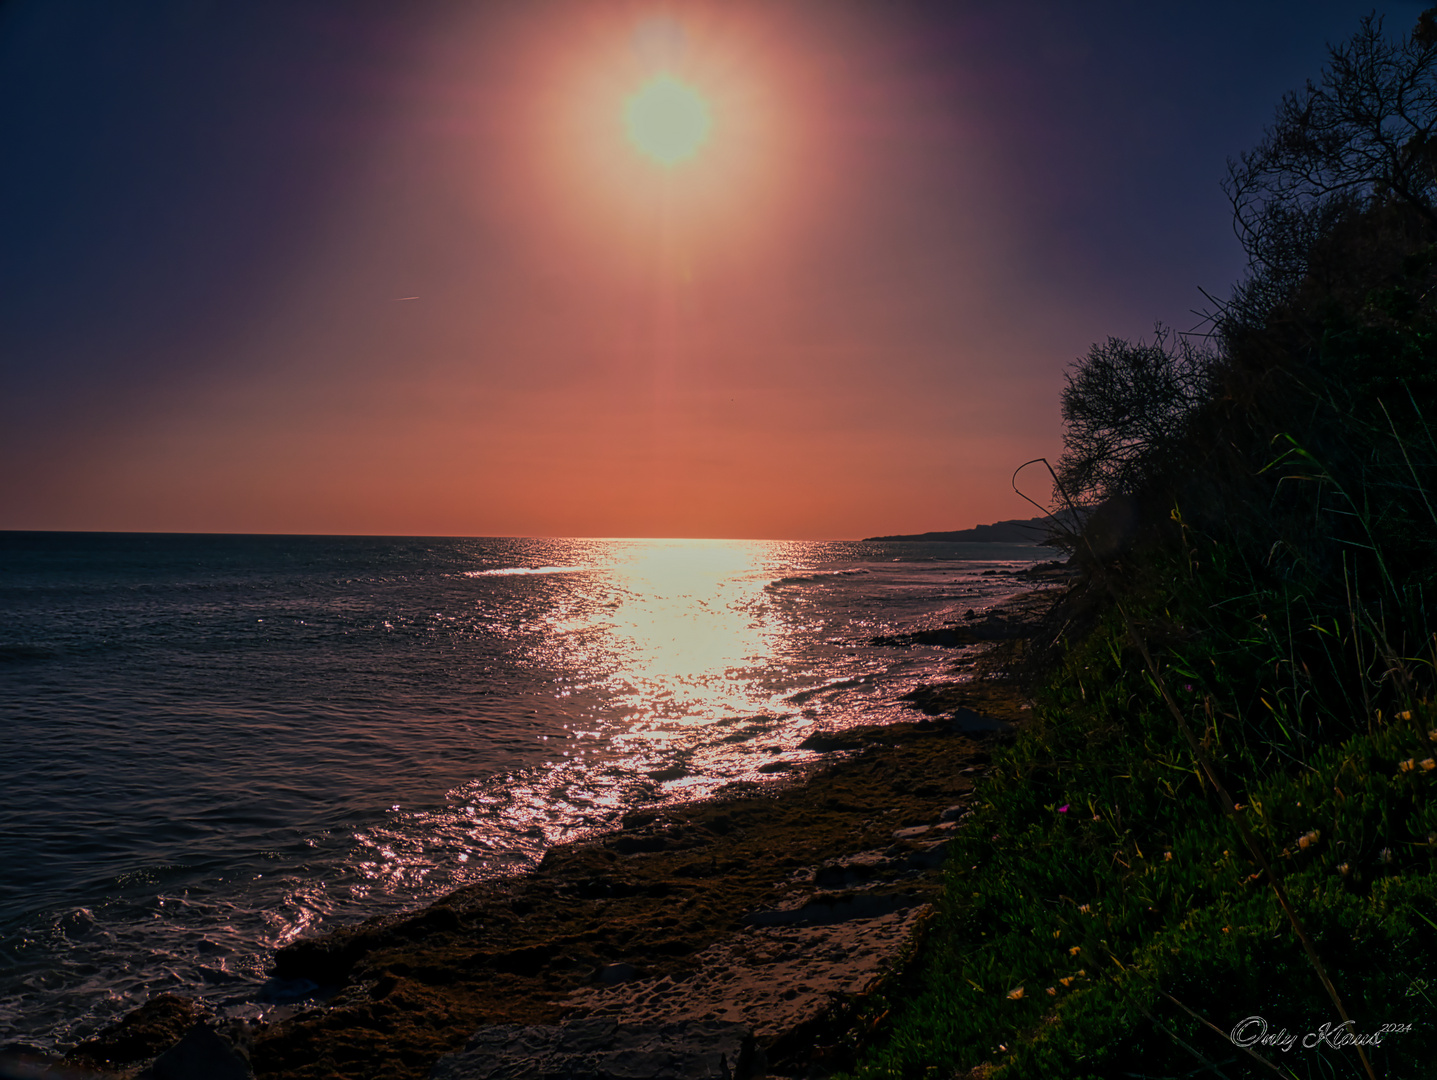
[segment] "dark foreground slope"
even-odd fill
[[[1121,510],[1122,528],[1075,547],[1084,585],[1070,597],[1067,634],[1035,692],[1034,720],[996,758],[973,825],[955,838],[943,902],[922,961],[887,1021],[882,1045],[858,1070],[865,1077],[1408,1077],[1437,1074],[1437,510],[1437,33],[1437,8],[1399,39],[1370,16],[1317,80],[1284,99],[1274,128],[1232,167],[1229,188],[1253,266],[1201,343],[1160,333],[1152,343],[1107,340],[1074,365],[1063,399],[1067,451],[1056,473],[1067,496]]]

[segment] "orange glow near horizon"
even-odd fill
[[[1020,294],[1001,196],[988,190],[984,148],[968,128],[938,113],[930,87],[904,68],[894,22],[862,5],[696,1],[680,5],[615,3],[471,5],[436,13],[396,85],[383,84],[364,160],[339,180],[312,235],[273,268],[273,291],[229,331],[196,345],[197,362],[86,438],[50,456],[36,503],[74,508],[30,519],[47,527],[375,534],[830,538],[922,531],[1032,515],[1007,486],[1013,466],[1052,447],[1058,417],[1053,373],[1069,355],[1049,346],[1070,312],[1055,302],[1014,312],[1002,297]],[[637,132],[636,104],[658,89],[654,133]]]

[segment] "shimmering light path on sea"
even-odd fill
[[[419,903],[467,882],[524,869],[554,843],[610,826],[634,806],[711,795],[735,783],[768,781],[809,756],[798,744],[812,731],[911,716],[897,697],[952,667],[952,650],[874,647],[872,637],[937,625],[1026,588],[1011,572],[1050,555],[1044,548],[942,544],[0,534],[0,682],[0,754],[7,791],[0,817],[0,1038],[68,1043],[159,991],[181,991],[243,1015],[263,1012],[266,965],[274,947],[315,928]]]

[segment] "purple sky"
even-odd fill
[[[1283,92],[1319,74],[1327,42],[1347,38],[1369,6],[1332,3],[586,2],[432,3],[10,0],[0,21],[0,528],[417,534],[839,537],[957,527],[1033,513],[1007,484],[1019,462],[1060,452],[1058,401],[1064,369],[1096,339],[1193,326],[1202,288],[1223,296],[1243,269],[1220,184],[1227,160],[1257,140]],[[713,136],[690,161],[662,170],[624,141],[622,103],[659,65],[691,82],[713,105]],[[1385,4],[1389,31],[1407,31],[1423,5]],[[677,44],[657,60],[642,45],[656,24]]]

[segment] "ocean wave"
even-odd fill
[[[766,587],[771,589],[791,585],[814,584],[821,584],[839,578],[864,575],[870,574],[869,570],[862,568],[847,569],[826,571],[817,571],[778,578],[768,583]]]
[[[588,571],[596,568],[587,566],[556,566],[522,567],[507,567],[482,570],[463,571],[464,576],[474,577],[487,576],[512,576],[569,573]]]

